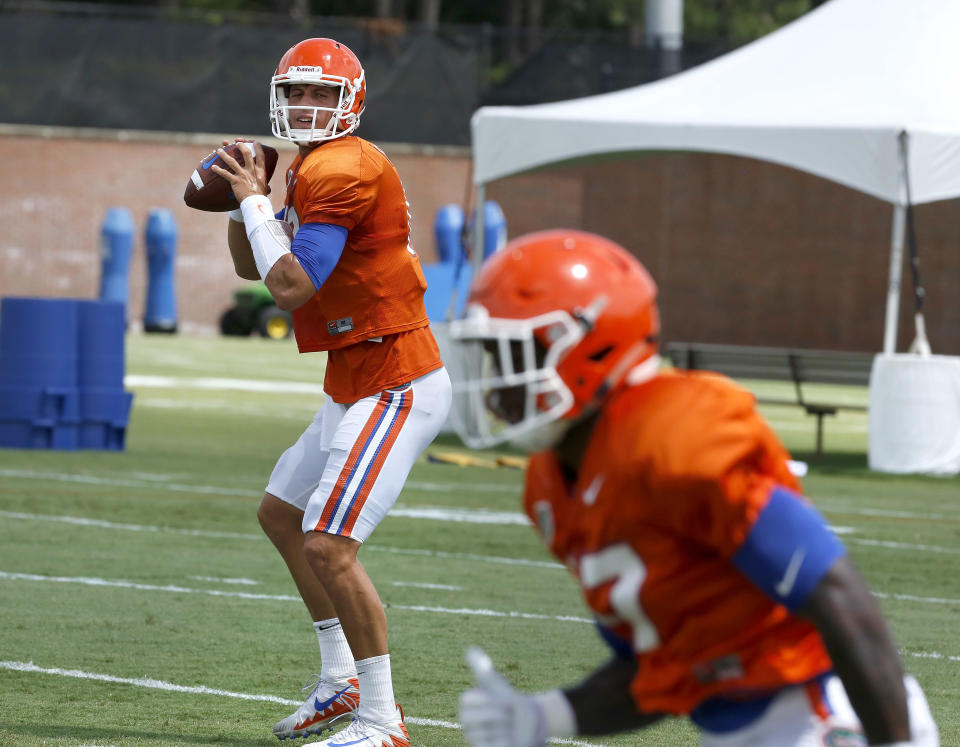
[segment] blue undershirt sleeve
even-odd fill
[[[300,226],[292,242],[291,251],[297,258],[318,291],[330,274],[339,260],[346,242],[348,231],[345,227],[323,223],[308,223]]]
[[[837,559],[846,554],[845,548],[828,526],[825,519],[808,503],[785,488],[778,485],[771,493],[769,501],[757,519],[744,542],[732,559],[734,565],[758,587],[775,601],[794,611],[802,607],[823,576]]]

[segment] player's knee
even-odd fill
[[[356,554],[356,549],[343,542],[343,538],[321,532],[308,532],[304,538],[304,552],[307,559],[314,571],[321,580],[339,575],[349,568],[355,562]]]
[[[292,511],[292,507],[269,494],[265,494],[258,508],[257,513],[258,522],[265,533],[274,543],[295,540],[299,541],[302,531],[301,526],[302,514]]]

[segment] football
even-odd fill
[[[239,204],[233,194],[230,183],[211,169],[214,164],[227,168],[218,154],[214,152],[205,157],[193,172],[187,184],[184,194],[184,202],[191,208],[212,212],[225,212],[238,208]],[[224,151],[238,161],[241,165],[245,164],[245,155],[255,155],[254,142],[240,142],[224,146]],[[278,150],[262,144],[267,183],[271,179],[278,161]]]

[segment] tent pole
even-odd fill
[[[485,245],[484,237],[485,231],[484,221],[485,191],[485,183],[477,183],[475,191],[476,198],[474,212],[474,227],[471,251],[471,261],[473,268],[473,278],[477,277],[484,259]]]
[[[883,352],[889,354],[895,353],[897,340],[900,292],[901,285],[906,206],[896,203],[894,207],[892,228],[888,287],[884,334]]]
[[[902,274],[903,254],[905,238],[907,200],[906,193],[906,132],[901,132],[899,139],[898,200],[894,205],[891,238],[891,242],[883,349],[884,354],[892,354],[896,352]]]

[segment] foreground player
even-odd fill
[[[466,318],[451,324],[455,360],[464,367],[455,378],[454,399],[464,437],[478,447],[507,439],[533,450],[526,479],[525,509],[553,553],[572,570],[614,657],[577,686],[528,696],[513,689],[478,648],[467,653],[478,683],[461,697],[460,716],[467,741],[475,747],[540,747],[550,737],[605,734],[642,728],[669,714],[689,716],[702,732],[702,744],[715,746],[782,745],[938,744],[937,732],[919,685],[903,674],[896,650],[874,598],[826,523],[805,498],[788,467],[788,455],[755,408],[753,395],[719,375],[659,370],[656,286],[641,264],[622,248],[596,235],[554,230],[517,239],[487,261],[474,283]]]
[[[291,310],[300,352],[327,351],[324,406],[300,438],[277,462],[258,512],[260,523],[283,557],[313,620],[321,651],[321,671],[304,705],[273,728],[280,739],[318,734],[343,717],[353,715],[350,727],[320,744],[406,747],[410,744],[402,713],[394,701],[385,615],[379,596],[357,557],[358,549],[393,505],[415,460],[438,433],[450,408],[450,383],[429,325],[423,301],[426,283],[416,254],[409,244],[408,208],[398,173],[379,148],[353,135],[364,107],[365,83],[362,65],[348,48],[330,39],[309,39],[292,47],[282,58],[271,82],[271,119],[275,136],[297,143],[300,151],[288,171],[285,209],[275,217],[265,190],[262,150],[243,167],[219,149],[227,169],[213,167],[231,182],[241,206],[229,224],[228,240],[238,276],[264,280],[280,308]]]

